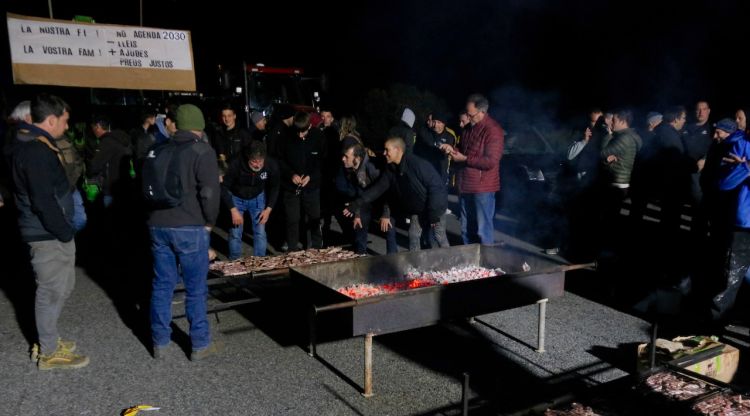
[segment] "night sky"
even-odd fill
[[[309,2],[297,6],[289,2],[243,2],[213,1],[196,8],[193,2],[174,0],[144,0],[144,26],[191,30],[199,90],[213,83],[216,64],[237,65],[242,61],[303,67],[310,73],[325,72],[343,99],[353,99],[373,87],[386,86],[395,82],[415,85],[447,99],[451,106],[460,107],[466,94],[477,91],[512,100],[517,92],[548,97],[561,114],[570,114],[593,105],[608,107],[624,105],[646,108],[659,108],[674,103],[690,105],[698,98],[710,99],[716,112],[727,112],[750,101],[744,58],[748,36],[746,25],[750,1],[649,2],[568,0],[564,1],[520,0],[492,1],[378,1],[339,3]],[[53,1],[55,19],[69,19],[76,14],[93,16],[98,23],[138,25],[138,1]],[[47,0],[6,0],[3,5],[12,13],[48,17]],[[6,31],[1,31],[2,89],[12,89]],[[512,87],[514,94],[491,94]]]

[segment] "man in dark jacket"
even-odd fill
[[[644,149],[643,165],[645,178],[655,188],[649,194],[654,195],[661,205],[662,225],[668,234],[678,231],[680,225],[681,205],[687,195],[691,172],[697,171],[697,165],[687,157],[683,143],[681,133],[686,121],[686,112],[683,106],[674,106],[663,113],[663,121],[655,130],[655,136]]]
[[[87,356],[72,353],[76,344],[71,341],[62,341],[59,336],[57,324],[63,306],[73,290],[75,281],[75,249],[73,219],[73,189],[66,175],[60,151],[54,144],[55,139],[63,135],[68,128],[69,106],[58,97],[42,94],[31,101],[31,115],[33,124],[22,123],[17,135],[20,143],[14,150],[12,157],[12,172],[19,215],[19,228],[23,239],[30,246],[31,262],[36,278],[35,320],[39,338],[38,357],[38,368],[42,370],[84,367],[90,362]]]
[[[294,117],[293,127],[297,131],[278,146],[283,199],[286,216],[286,235],[289,252],[299,249],[299,240],[300,222],[306,215],[305,229],[309,231],[311,236],[308,248],[321,248],[323,243],[322,238],[320,204],[321,168],[326,156],[326,149],[323,142],[321,130],[315,128],[311,128],[310,115],[304,112],[298,112]]]
[[[185,104],[176,109],[176,126],[178,130],[172,139],[179,146],[189,146],[175,152],[182,190],[182,199],[179,205],[171,208],[153,210],[150,214],[148,222],[151,233],[154,277],[151,304],[151,326],[154,358],[162,358],[170,341],[172,316],[171,311],[174,289],[181,277],[186,289],[185,311],[190,323],[190,335],[192,347],[191,360],[199,360],[216,350],[212,347],[208,320],[206,316],[209,233],[216,220],[219,211],[220,193],[219,175],[215,151],[201,139],[206,123],[200,109],[190,104]]]
[[[457,171],[459,198],[461,213],[460,217],[462,238],[465,244],[476,242],[486,245],[494,244],[495,193],[500,190],[500,162],[504,146],[504,132],[500,125],[488,115],[489,103],[485,97],[479,94],[473,94],[467,98],[466,111],[470,119],[471,127],[466,130],[457,148],[446,144],[441,145],[441,149],[451,156]]]
[[[349,217],[356,217],[363,204],[371,204],[388,191],[389,207],[399,209],[402,213],[411,217],[412,226],[409,231],[409,250],[414,251],[421,249],[421,232],[426,231],[430,232],[431,246],[449,247],[449,243],[446,235],[445,224],[445,214],[447,207],[447,191],[441,182],[441,178],[429,163],[415,155],[406,153],[406,146],[401,137],[392,137],[386,140],[384,154],[388,163],[386,171],[372,187],[363,193],[361,197],[350,203],[344,214]]]
[[[364,147],[358,143],[351,143],[343,149],[341,158],[343,165],[341,173],[336,179],[337,190],[349,201],[359,198],[365,192],[380,178],[381,172],[370,160]],[[376,206],[380,207],[381,213],[379,222],[380,228],[386,235],[386,249],[388,254],[399,252],[396,240],[396,233],[391,220],[388,205],[382,200],[375,204],[362,203],[359,211],[353,222],[355,252],[366,255],[367,249],[369,225]]]
[[[132,142],[132,147],[135,151],[136,160],[141,160],[146,157],[149,149],[154,144],[156,140],[151,131],[156,121],[156,112],[151,109],[145,109],[141,114],[140,120],[141,125],[131,130],[130,134]]]
[[[448,121],[448,117],[447,113],[439,112],[435,112],[425,125],[419,129],[417,137],[418,141],[415,152],[432,164],[435,169],[440,175],[443,183],[447,185],[448,176],[449,156],[439,148],[443,145],[455,146],[456,138],[446,127]]]
[[[116,198],[129,198],[127,190],[130,181],[129,174],[132,154],[130,138],[126,133],[120,130],[111,131],[109,121],[103,117],[96,117],[90,127],[100,144],[89,166],[87,173],[89,178],[93,178],[102,185],[103,203],[105,208],[110,206]]]
[[[249,144],[252,138],[249,131],[237,125],[236,122],[237,118],[236,113],[230,105],[225,105],[221,110],[221,127],[217,132],[217,137],[215,138],[216,152],[221,163],[225,166],[231,159],[240,155],[242,147]]]
[[[225,205],[230,209],[233,227],[229,234],[229,259],[234,260],[240,258],[242,254],[242,242],[244,219],[244,213],[249,212],[252,222],[254,256],[265,256],[267,248],[267,239],[265,227],[279,194],[280,180],[280,172],[276,161],[266,155],[266,147],[264,143],[259,141],[253,141],[244,148],[242,157],[236,158],[231,161],[222,181],[222,199]]]

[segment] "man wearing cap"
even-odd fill
[[[446,144],[455,147],[456,139],[455,135],[452,135],[446,127],[449,118],[446,112],[434,112],[423,127],[418,131],[418,144],[416,153],[431,163],[441,177],[443,184],[447,184],[448,174],[449,156],[444,152],[440,150],[440,146]]]
[[[254,110],[251,114],[251,121],[254,127],[254,128],[251,134],[253,140],[260,141],[266,144],[267,136],[267,119],[262,113]]]
[[[267,151],[269,155],[275,158],[278,158],[278,147],[290,137],[295,136],[296,131],[292,127],[295,114],[294,108],[287,104],[281,104],[275,111],[273,117],[276,121],[267,137]]]
[[[717,123],[714,137],[727,152],[723,154],[718,170],[719,202],[726,204],[723,210],[719,205],[717,214],[729,218],[713,218],[718,224],[712,224],[712,247],[723,250],[723,256],[717,259],[715,264],[724,266],[720,278],[713,282],[711,310],[713,318],[722,319],[734,304],[739,289],[750,264],[750,182],[750,167],[747,162],[750,157],[750,144],[742,130],[738,130],[735,122],[727,118]]]
[[[218,167],[216,163],[216,152],[201,138],[206,124],[201,110],[192,104],[178,106],[175,114],[177,131],[172,139],[178,147],[173,157],[177,159],[183,196],[179,205],[171,208],[152,210],[148,222],[152,243],[154,277],[151,304],[151,327],[154,357],[158,359],[163,357],[170,342],[172,317],[171,310],[174,289],[181,277],[186,289],[185,312],[190,323],[191,361],[200,360],[212,352],[209,324],[206,316],[209,233],[216,220],[219,210],[220,191]]]

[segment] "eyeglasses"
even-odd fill
[[[466,114],[469,118],[473,118],[479,114],[479,112],[477,112],[473,114],[467,113]]]

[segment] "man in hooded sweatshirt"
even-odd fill
[[[415,113],[409,108],[407,107],[403,110],[400,122],[389,130],[389,137],[399,137],[403,138],[406,148],[406,154],[411,154],[415,143],[417,135],[414,129],[414,125],[416,118]]]

